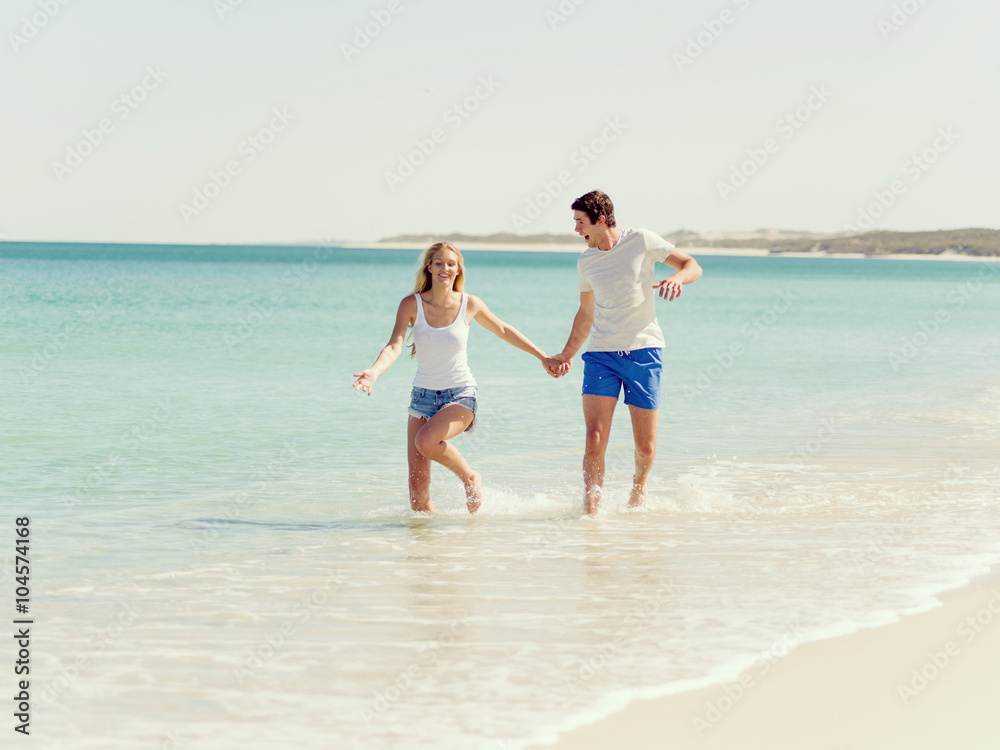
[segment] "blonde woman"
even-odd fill
[[[414,511],[434,511],[430,493],[430,466],[432,460],[452,471],[463,482],[469,513],[476,513],[482,502],[481,475],[472,469],[450,440],[473,427],[477,408],[477,386],[467,362],[467,344],[470,324],[473,319],[506,342],[538,358],[548,372],[560,367],[522,334],[496,317],[481,299],[464,292],[464,261],[460,252],[450,243],[442,242],[433,245],[422,253],[413,294],[403,298],[398,308],[394,327],[389,341],[371,367],[355,374],[354,389],[371,395],[376,381],[399,357],[407,330],[411,328],[417,365],[410,402],[407,439],[410,505]]]

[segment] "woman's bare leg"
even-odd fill
[[[457,475],[464,484],[469,512],[474,513],[479,509],[481,502],[481,475],[477,472],[473,471],[457,449],[447,441],[465,431],[474,418],[474,413],[467,408],[454,403],[444,407],[421,427],[417,433],[414,442],[417,451],[425,457],[439,463]]]
[[[428,419],[409,416],[408,423],[408,446],[407,450],[409,497],[412,510],[433,512],[433,507],[430,495],[430,469],[431,461],[417,450],[415,443],[416,436],[420,429],[427,423]]]

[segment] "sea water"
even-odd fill
[[[604,504],[596,518],[582,515],[581,360],[565,378],[551,379],[538,362],[473,323],[469,360],[481,390],[478,428],[453,442],[485,479],[483,510],[470,517],[459,481],[435,465],[432,515],[409,512],[406,485],[406,405],[415,364],[405,353],[366,396],[352,390],[353,374],[370,365],[388,339],[399,302],[411,289],[417,251],[310,248],[0,244],[0,446],[8,543],[0,556],[8,608],[14,602],[14,518],[30,516],[31,733],[42,748],[514,748],[600,717],[635,697],[666,694],[736,678],[743,668],[771,663],[799,643],[880,624],[934,606],[934,596],[1000,561],[1000,264],[857,259],[701,257],[705,277],[656,309],[667,341],[657,455],[646,508],[626,511],[633,452],[628,410],[620,404],[611,434]],[[467,289],[548,352],[562,349],[578,304],[575,254],[466,252]]]

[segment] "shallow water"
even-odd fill
[[[931,605],[932,595],[1000,561],[1000,381],[1000,264],[704,257],[705,278],[658,310],[668,342],[657,460],[647,509],[625,511],[633,457],[625,410],[612,430],[605,507],[597,518],[581,517],[581,365],[556,382],[531,358],[474,326],[469,361],[480,384],[479,428],[455,443],[485,478],[484,510],[470,518],[458,480],[435,468],[433,516],[408,512],[405,483],[405,410],[414,363],[402,357],[366,399],[350,388],[351,374],[370,364],[388,337],[398,301],[411,288],[416,252],[339,250],[316,261],[312,249],[4,245],[0,249],[3,432],[0,447],[11,513],[32,518],[34,742],[45,748],[161,747],[180,737],[190,748],[303,746],[506,749],[600,715],[631,697],[667,693],[733,677],[756,658],[778,656],[798,642],[884,622]],[[576,310],[575,255],[468,252],[468,288],[545,349],[561,348]],[[7,551],[2,574],[10,583],[13,555]]]

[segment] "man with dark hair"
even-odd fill
[[[592,224],[596,224],[600,216],[604,214],[607,227],[615,227],[614,207],[610,198],[600,190],[595,190],[580,197],[572,203],[571,208],[574,212],[582,210]]]
[[[628,507],[640,507],[645,501],[646,485],[655,455],[661,384],[663,335],[656,317],[655,296],[671,301],[680,296],[683,286],[699,279],[703,272],[696,260],[648,229],[617,228],[611,199],[601,191],[592,191],[572,202],[577,233],[585,239],[588,247],[578,258],[580,305],[564,350],[551,359],[559,362],[548,369],[555,378],[569,371],[573,358],[589,336],[590,342],[584,359],[583,408],[586,427],[586,440],[583,464],[586,512],[593,515],[599,508],[605,469],[605,455],[612,418],[622,386],[631,417],[635,447],[635,467]],[[666,279],[655,284],[655,264],[658,260],[676,271]]]

